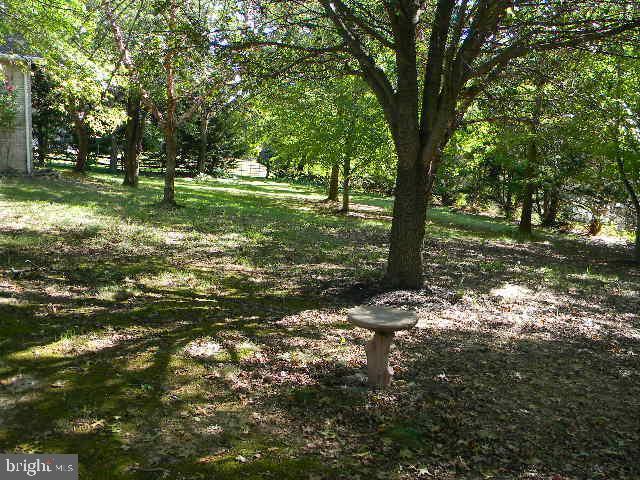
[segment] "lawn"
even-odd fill
[[[391,200],[358,195],[352,216],[337,215],[322,201],[324,193],[312,187],[262,180],[178,180],[177,193],[182,209],[158,209],[162,186],[160,178],[143,178],[139,190],[124,189],[119,178],[101,172],[78,178],[66,172],[59,180],[0,180],[0,451],[23,453],[52,452],[79,453],[82,479],[512,479],[640,479],[640,270],[627,263],[629,248],[545,233],[524,240],[508,222],[436,209],[430,212],[425,251],[426,289],[419,292],[383,292],[377,287],[385,261]],[[413,308],[419,316],[418,328],[398,335],[392,354],[396,382],[386,391],[370,391],[362,382],[368,333],[346,323],[346,308],[365,303]]]

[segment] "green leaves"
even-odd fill
[[[380,109],[375,98],[358,78],[343,78],[323,81],[277,82],[270,83],[264,94],[251,101],[255,114],[250,117],[252,124],[250,134],[258,146],[268,145],[274,152],[274,167],[286,169],[294,165],[303,165],[323,175],[333,164],[341,162],[344,155],[349,155],[354,161],[355,168],[367,173],[373,173],[379,170],[390,173],[393,162],[393,146]]]

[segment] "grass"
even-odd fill
[[[431,209],[425,246],[426,289],[420,292],[382,292],[377,288],[388,245],[390,199],[357,195],[352,216],[334,215],[316,188],[262,180],[178,181],[178,200],[184,208],[168,210],[155,207],[162,194],[161,178],[142,178],[139,190],[121,188],[119,177],[99,171],[83,178],[65,171],[61,180],[0,180],[0,450],[10,452],[63,452],[80,454],[81,478],[101,479],[370,478],[629,479],[640,477],[640,408],[639,313],[640,271],[624,262],[630,249],[540,232],[532,238],[521,238],[513,225],[494,219]],[[415,308],[421,322],[415,330],[399,335],[391,357],[397,379],[387,392],[368,391],[359,381],[368,334],[345,323],[345,309],[364,302]]]

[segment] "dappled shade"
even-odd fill
[[[627,460],[640,457],[638,355],[640,272],[619,262],[628,254],[622,248],[551,236],[521,241],[514,227],[438,209],[430,213],[431,228],[425,251],[426,289],[415,292],[382,292],[377,287],[387,241],[389,199],[359,197],[353,210],[367,212],[366,218],[329,215],[323,208],[321,191],[277,182],[239,181],[177,182],[185,208],[165,211],[152,206],[161,191],[160,180],[142,179],[142,191],[129,196],[110,176],[95,176],[85,181],[7,181],[1,185],[0,376],[0,445],[3,451],[59,451],[80,453],[81,478],[106,479],[191,478],[355,478],[355,474],[386,478],[633,478],[640,475],[639,464]],[[395,370],[394,384],[384,392],[369,391],[363,383],[364,347],[371,333],[346,323],[346,309],[363,304],[409,308],[417,312],[418,328],[397,334],[390,361]]]

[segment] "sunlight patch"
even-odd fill
[[[186,237],[185,233],[180,232],[170,231],[166,232],[164,240],[165,244],[170,245],[177,245],[182,243]]]
[[[37,357],[40,358],[64,358],[77,356],[89,353],[95,353],[106,349],[113,348],[124,342],[139,338],[142,334],[132,334],[112,331],[108,330],[101,334],[94,333],[86,334],[76,334],[72,328],[64,333],[61,339],[45,345],[38,346],[12,354],[11,357],[15,359],[21,359]]]
[[[80,417],[82,418],[68,419],[62,418],[55,421],[54,424],[57,431],[66,434],[89,434],[98,432],[106,427],[106,420],[94,417]]]
[[[222,351],[222,346],[214,341],[209,337],[206,337],[194,340],[185,346],[184,351],[185,355],[195,358],[202,358],[207,359],[213,357]]]
[[[511,301],[517,301],[532,297],[533,293],[529,288],[514,284],[505,283],[501,288],[495,288],[490,291],[490,295],[493,297],[498,297],[504,300]]]
[[[21,374],[0,380],[0,386],[4,387],[11,391],[15,393],[20,393],[35,389],[40,386],[40,381],[33,377],[28,375]]]
[[[181,287],[186,287],[194,289],[198,288],[199,281],[193,274],[186,272],[174,272],[166,271],[157,275],[140,278],[139,282],[147,287],[168,287],[172,288]]]

